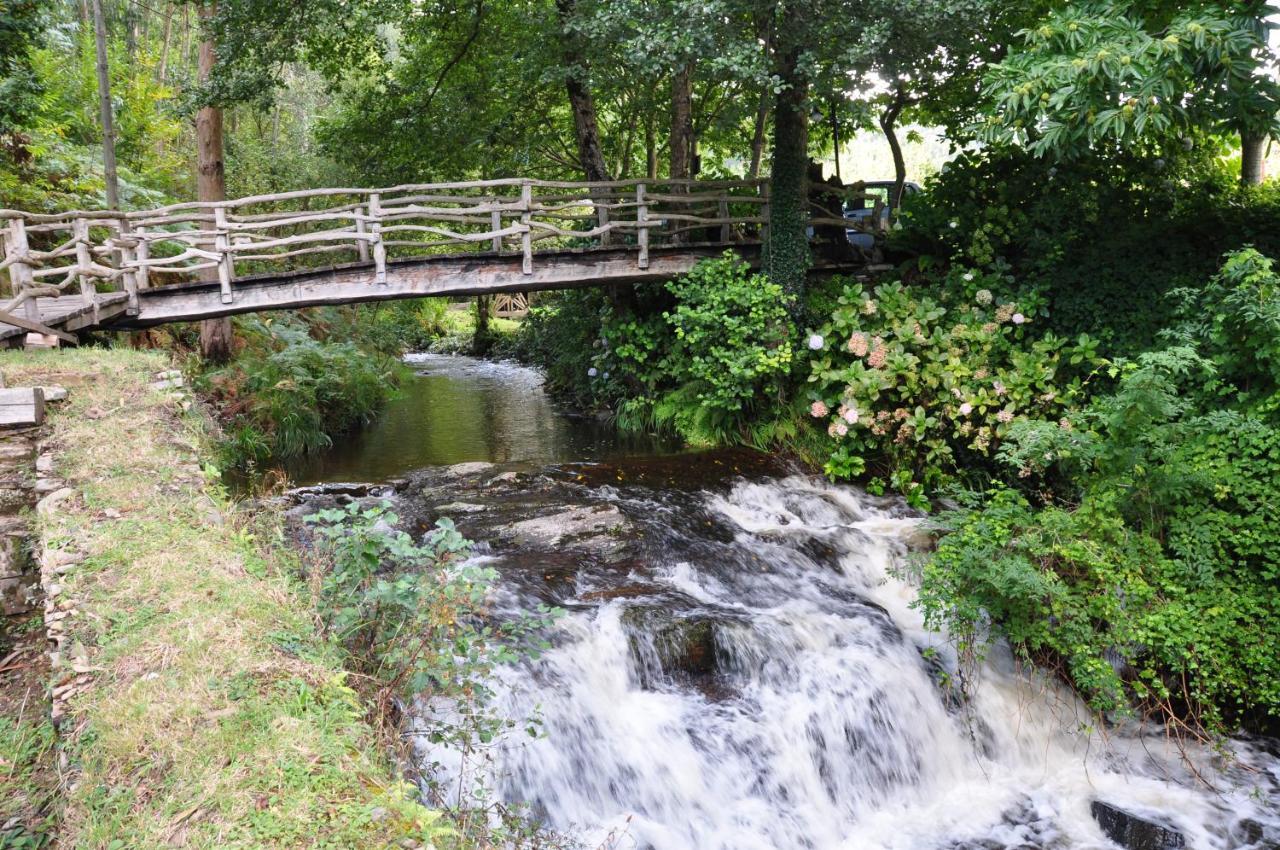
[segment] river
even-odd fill
[[[822,481],[757,453],[691,453],[653,439],[624,440],[596,421],[569,417],[546,398],[536,371],[457,357],[411,357],[417,376],[377,424],[289,471],[297,482],[392,482],[397,510],[420,528],[447,514],[478,544],[473,557],[499,570],[491,608],[511,617],[541,602],[565,608],[542,657],[502,669],[496,685],[498,711],[511,718],[541,717],[540,736],[511,735],[493,748],[482,771],[502,798],[529,803],[532,813],[584,845],[662,850],[957,850],[1113,848],[1099,821],[1128,832],[1130,847],[1280,848],[1280,752],[1275,741],[1234,741],[1230,764],[1193,744],[1187,747],[1200,782],[1158,728],[1101,725],[1068,693],[996,649],[961,693],[954,652],[912,609],[912,550],[921,544],[917,520],[901,504]],[[422,762],[450,762],[449,755],[420,740]]]

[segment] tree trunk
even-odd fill
[[[103,151],[104,173],[107,206],[111,209],[120,209],[117,167],[116,161],[113,107],[110,88],[106,27],[102,5],[102,0],[93,0],[93,12],[95,32],[96,62],[96,69],[99,94],[100,118],[103,132]]]
[[[755,117],[753,135],[751,145],[751,159],[747,179],[757,179],[760,173],[768,126],[768,120],[773,93],[768,83],[762,87]],[[772,23],[764,24],[761,41],[766,60],[772,50],[773,34]]]
[[[601,182],[610,180],[607,166],[602,152],[596,110],[593,97],[585,78],[585,69],[581,60],[582,52],[578,47],[578,38],[567,28],[577,0],[556,0],[557,9],[561,24],[562,51],[568,71],[566,75],[566,89],[574,121],[575,135],[580,162],[588,182]]]
[[[793,47],[783,56],[778,71],[783,87],[776,96],[771,181],[769,232],[764,246],[766,273],[794,299],[790,307],[793,317],[798,318],[803,308],[802,300],[811,259],[807,235],[808,217],[807,205],[808,81],[799,65],[800,47]]]
[[[658,156],[655,126],[651,117],[646,119],[645,135],[646,155],[646,177],[650,180],[656,180],[658,175]]]
[[[762,163],[770,108],[771,93],[767,84],[762,90],[755,118],[754,129],[751,145],[751,158],[747,176],[749,180],[759,178]]]
[[[692,109],[692,63],[686,63],[672,77],[671,92],[670,160],[670,178],[675,179],[688,179],[692,177],[692,166],[694,131]]]
[[[170,44],[172,34],[173,8],[167,8],[165,13],[161,47],[156,74],[156,79],[161,83],[165,82],[167,75],[167,67]]]
[[[197,164],[197,197],[202,203],[226,200],[223,143],[222,109],[205,105],[198,110],[196,118]],[[232,326],[229,318],[202,320],[200,327],[201,354],[204,359],[214,362],[224,362],[230,359],[232,352]],[[205,83],[211,75],[216,59],[213,42],[206,38],[200,42],[198,62],[198,81]],[[211,0],[199,8],[199,17],[206,23],[216,12],[216,0]],[[217,280],[217,269],[202,269],[200,275],[201,280]]]
[[[1258,134],[1241,132],[1242,165],[1241,172],[1241,185],[1261,185],[1266,179],[1265,151],[1268,138],[1266,134]]]
[[[880,116],[879,123],[891,150],[895,172],[894,188],[890,201],[892,209],[892,215],[896,215],[901,203],[906,180],[906,170],[905,161],[900,143],[896,133],[896,123],[903,107],[903,94],[900,89],[895,99]]]

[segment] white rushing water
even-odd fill
[[[1096,799],[1166,824],[1194,848],[1271,847],[1260,836],[1278,836],[1276,760],[1239,743],[1236,766],[1221,774],[1209,753],[1194,753],[1194,763],[1216,790],[1197,783],[1159,731],[1100,729],[1076,700],[1044,679],[1016,669],[1005,651],[988,658],[965,704],[940,681],[940,671],[956,669],[946,640],[924,628],[909,580],[899,577],[915,522],[853,489],[796,477],[734,484],[726,493],[703,495],[695,515],[633,493],[598,492],[654,533],[641,567],[628,567],[613,583],[642,589],[603,595],[598,580],[580,577],[548,654],[503,673],[498,710],[507,717],[543,717],[541,737],[508,739],[497,755],[494,780],[507,800],[526,801],[554,828],[594,846],[687,850],[873,850],[877,848],[1113,848],[1090,813]],[[529,600],[511,588],[503,602],[517,608]]]

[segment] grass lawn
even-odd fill
[[[197,456],[209,457],[206,423],[197,405],[184,413],[182,397],[150,387],[156,373],[171,366],[162,354],[124,350],[80,350],[0,353],[0,370],[8,386],[61,384],[70,388],[69,400],[50,409],[48,442],[56,456],[54,473],[75,491],[56,513],[37,521],[42,546],[84,554],[84,562],[67,575],[61,599],[72,609],[68,658],[52,673],[56,685],[70,660],[92,675],[92,684],[72,697],[57,740],[69,763],[60,779],[62,798],[56,843],[64,848],[190,848],[387,847],[411,838],[427,846],[434,815],[413,802],[412,788],[401,782],[347,680],[335,650],[317,637],[313,612],[297,579],[298,571],[274,518],[236,510],[216,486],[216,471],[199,468]],[[0,726],[0,757],[11,747],[37,753],[44,747],[45,721],[7,718]],[[25,774],[12,767],[6,779],[21,786]]]

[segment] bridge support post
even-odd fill
[[[720,241],[727,244],[732,241],[732,228],[729,219],[729,203],[727,194],[721,194],[718,203],[717,216],[721,220],[720,235]]]
[[[234,275],[234,268],[227,227],[227,215],[224,207],[215,207],[215,250],[218,255],[217,270],[220,288],[220,295],[222,304],[231,304],[234,298],[231,287],[231,282]]]
[[[501,212],[494,209],[491,213],[491,230],[496,233],[502,231],[502,219]],[[501,253],[503,246],[503,238],[499,235],[495,235],[492,239],[492,243],[491,248],[494,253]]]
[[[382,211],[379,193],[370,193],[368,206],[369,215],[372,220],[371,231],[374,238],[373,245],[373,255],[375,266],[375,283],[379,285],[387,285],[387,279],[386,265],[387,253],[383,238],[381,218]]]
[[[22,259],[16,259],[10,264],[10,277],[13,295],[16,299],[24,291],[34,286],[33,267]],[[28,254],[29,246],[24,219],[14,217],[9,223],[8,254],[23,259]],[[38,304],[35,298],[31,298],[24,302],[24,310],[27,318],[33,321],[39,321],[40,317]]]
[[[522,235],[523,274],[528,275],[532,274],[532,242],[530,222],[532,211],[532,185],[527,181],[522,183],[521,194],[521,222],[523,230]]]
[[[641,183],[636,186],[637,218],[638,268],[646,270],[649,266],[649,242],[648,209],[646,198],[646,185]]]
[[[138,311],[137,282],[137,266],[135,261],[139,244],[132,239],[132,230],[129,221],[122,217],[118,222],[118,237],[123,244],[119,253],[120,257],[120,267],[124,291],[128,297],[126,304],[126,313],[130,315],[136,315]]]

